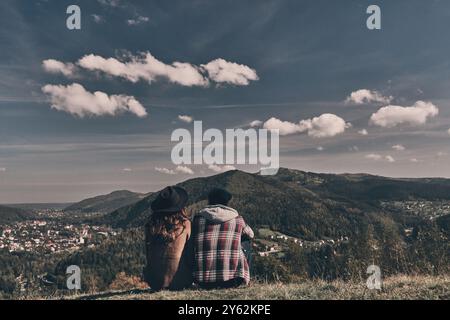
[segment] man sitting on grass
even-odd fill
[[[219,288],[229,288],[238,286],[249,283],[250,279],[249,265],[246,257],[242,249],[241,240],[249,240],[254,237],[254,233],[237,211],[227,206],[232,197],[230,193],[222,189],[213,189],[208,196],[209,205],[194,216],[193,221],[194,263],[194,280],[201,287],[206,289]]]

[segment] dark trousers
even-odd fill
[[[247,261],[250,269],[251,269],[252,261],[252,243],[250,240],[246,240],[241,242],[242,249],[246,258]]]

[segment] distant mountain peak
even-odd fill
[[[105,195],[102,195],[86,199],[79,202],[71,205],[64,209],[66,211],[96,212],[108,213],[117,209],[123,206],[129,205],[137,202],[146,196],[146,194],[133,192],[128,190],[117,190]]]

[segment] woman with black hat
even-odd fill
[[[180,290],[188,287],[192,285],[192,248],[190,239],[191,235],[191,223],[185,212],[185,207],[188,197],[187,193],[183,188],[175,187],[168,187],[161,191],[151,205],[153,213],[151,219],[145,226],[145,233],[147,264],[144,270],[144,279],[153,290],[169,289],[172,290]]]

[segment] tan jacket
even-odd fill
[[[173,290],[180,290],[191,286],[193,281],[192,277],[193,251],[191,237],[191,223],[188,219],[183,222],[184,230],[173,242],[167,243],[152,243],[149,240],[149,224],[146,224],[145,228],[146,248],[147,264],[144,270],[144,278],[151,288],[154,290],[168,289]]]

